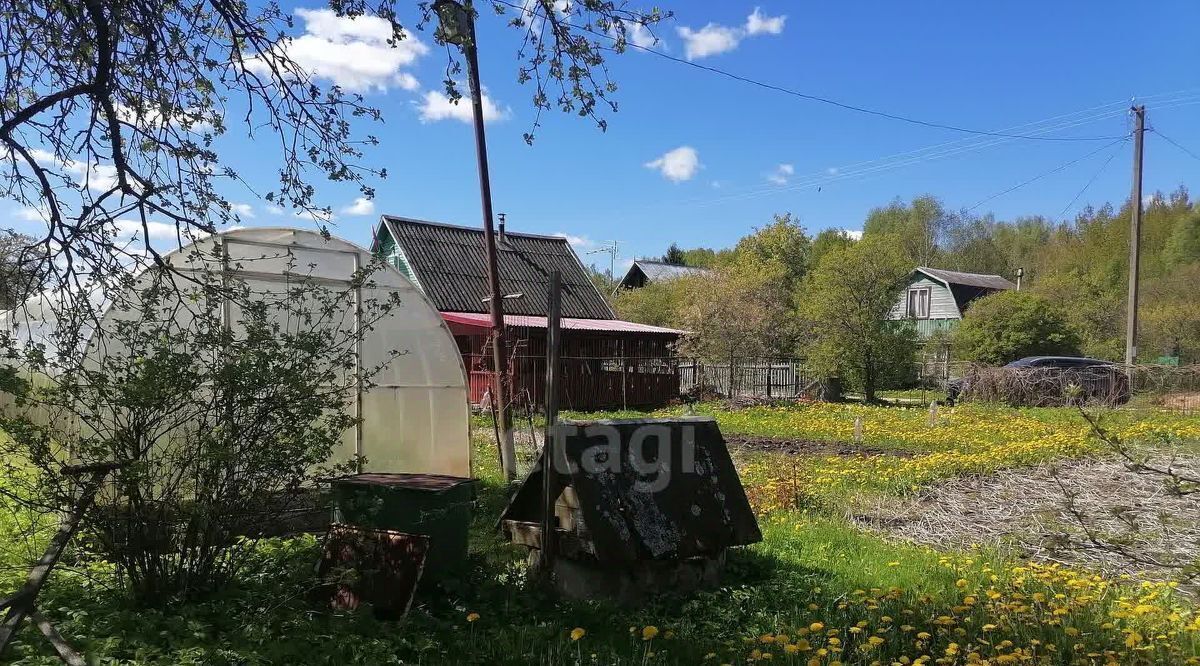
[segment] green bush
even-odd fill
[[[1000,365],[1028,356],[1049,355],[1079,355],[1080,339],[1067,322],[1066,313],[1041,297],[1025,291],[1005,291],[984,297],[975,302],[967,312],[952,338],[955,355],[959,360],[980,362]]]

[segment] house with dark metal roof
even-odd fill
[[[923,267],[917,267],[910,275],[906,285],[899,295],[890,315],[893,320],[909,319],[915,322],[918,333],[922,338],[927,338],[939,332],[948,332],[956,326],[972,302],[984,296],[1001,291],[1015,289],[1016,285],[1000,275],[970,273]]]
[[[562,390],[559,400],[565,410],[660,405],[680,395],[674,344],[683,331],[619,320],[591,280],[588,272],[565,237],[509,232],[502,221],[497,231],[498,271],[503,298],[505,335],[510,344],[512,382],[517,400],[539,405],[543,401],[548,288],[551,273],[558,270],[561,276]],[[457,340],[468,375],[471,401],[481,405],[491,385],[491,352],[492,326],[488,311],[489,290],[483,229],[384,215],[376,230],[372,250],[408,277],[436,306]]]
[[[640,288],[654,282],[663,282],[685,277],[712,274],[711,270],[704,268],[680,265],[650,260],[635,260],[619,284],[619,288],[629,289]]]

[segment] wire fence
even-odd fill
[[[1150,409],[1200,413],[1200,365],[1177,366],[1145,364],[1128,367],[1116,363],[1070,368],[999,368],[952,360],[949,348],[923,351],[907,378],[897,384],[879,387],[882,397],[898,402],[924,405],[948,400],[1005,402],[1012,405],[1043,406],[1078,404],[1099,404],[1127,409]],[[690,397],[774,399],[827,399],[837,392],[841,383],[821,376],[801,358],[732,356],[715,362],[686,357],[677,361],[680,394]]]

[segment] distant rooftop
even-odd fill
[[[663,282],[685,277],[711,274],[710,269],[672,264],[660,261],[644,260],[635,260],[621,281],[621,286],[628,288],[637,288],[653,282]]]
[[[954,284],[999,290],[1006,290],[1015,289],[1016,285],[1002,276],[991,274],[979,274],[924,267],[918,267],[916,270],[934,279],[947,284]]]
[[[711,273],[711,269],[683,265],[671,264],[658,261],[638,260],[633,263],[639,267],[651,281],[659,281],[694,275],[702,275]]]

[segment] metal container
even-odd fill
[[[437,578],[460,569],[466,559],[474,489],[471,479],[443,475],[384,473],[365,473],[338,478],[332,482],[335,521],[361,527],[396,531],[427,536],[430,541],[424,576]]]

